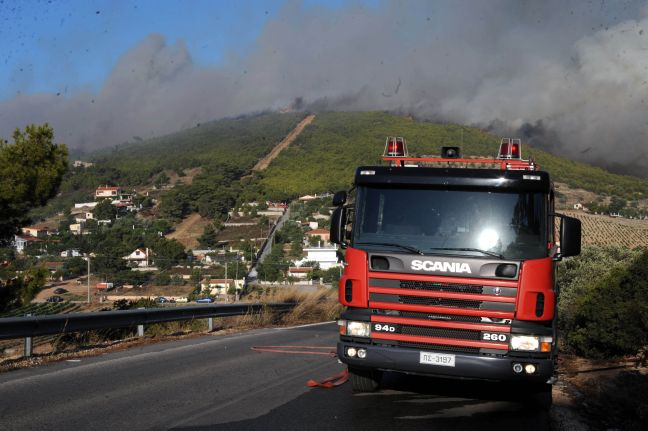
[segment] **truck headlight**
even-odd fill
[[[551,352],[552,337],[544,337],[528,335],[512,335],[510,341],[510,349],[513,350],[524,351],[547,352]]]
[[[350,336],[365,337],[370,337],[371,333],[371,326],[370,322],[351,321],[347,321],[347,326],[346,335]]]

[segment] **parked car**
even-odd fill
[[[48,297],[46,301],[52,303],[56,303],[63,302],[64,300],[62,297],[56,295]]]
[[[213,299],[208,297],[209,298],[200,298],[195,300],[196,303],[211,303],[215,301]]]
[[[58,295],[63,294],[69,292],[66,289],[62,288],[58,288],[54,290],[53,293]]]
[[[167,298],[162,296],[157,298],[156,297],[156,302],[159,303],[168,303],[172,301]]]

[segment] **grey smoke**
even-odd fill
[[[8,136],[11,129],[32,122],[51,122],[59,138],[74,147],[89,149],[117,144],[137,136],[145,138],[189,127],[212,119],[269,109],[388,110],[427,119],[475,125],[503,134],[520,136],[532,144],[635,174],[648,175],[648,32],[648,10],[641,1],[612,2],[491,0],[487,1],[386,2],[370,8],[356,3],[340,9],[306,7],[296,1],[288,3],[276,18],[266,24],[253,51],[243,57],[234,56],[221,67],[198,67],[183,42],[168,44],[161,35],[152,35],[123,55],[98,93],[84,93],[71,96],[47,94],[22,95],[0,104],[0,135]]]

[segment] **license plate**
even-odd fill
[[[437,365],[440,366],[455,367],[455,354],[446,354],[427,352],[420,352],[420,363],[423,364]]]

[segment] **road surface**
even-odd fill
[[[226,336],[209,336],[145,346],[92,358],[63,362],[0,374],[0,430],[97,430],[112,429],[135,430],[374,430],[452,430],[521,429],[527,431],[548,429],[548,415],[510,400],[497,385],[482,386],[458,381],[445,382],[432,379],[386,375],[386,388],[375,394],[352,395],[349,382],[333,389],[308,389],[305,384],[309,378],[321,379],[344,370],[334,357],[323,356],[252,352],[251,346],[281,345],[334,346],[337,337],[335,323],[319,325],[282,329],[265,329]]]

